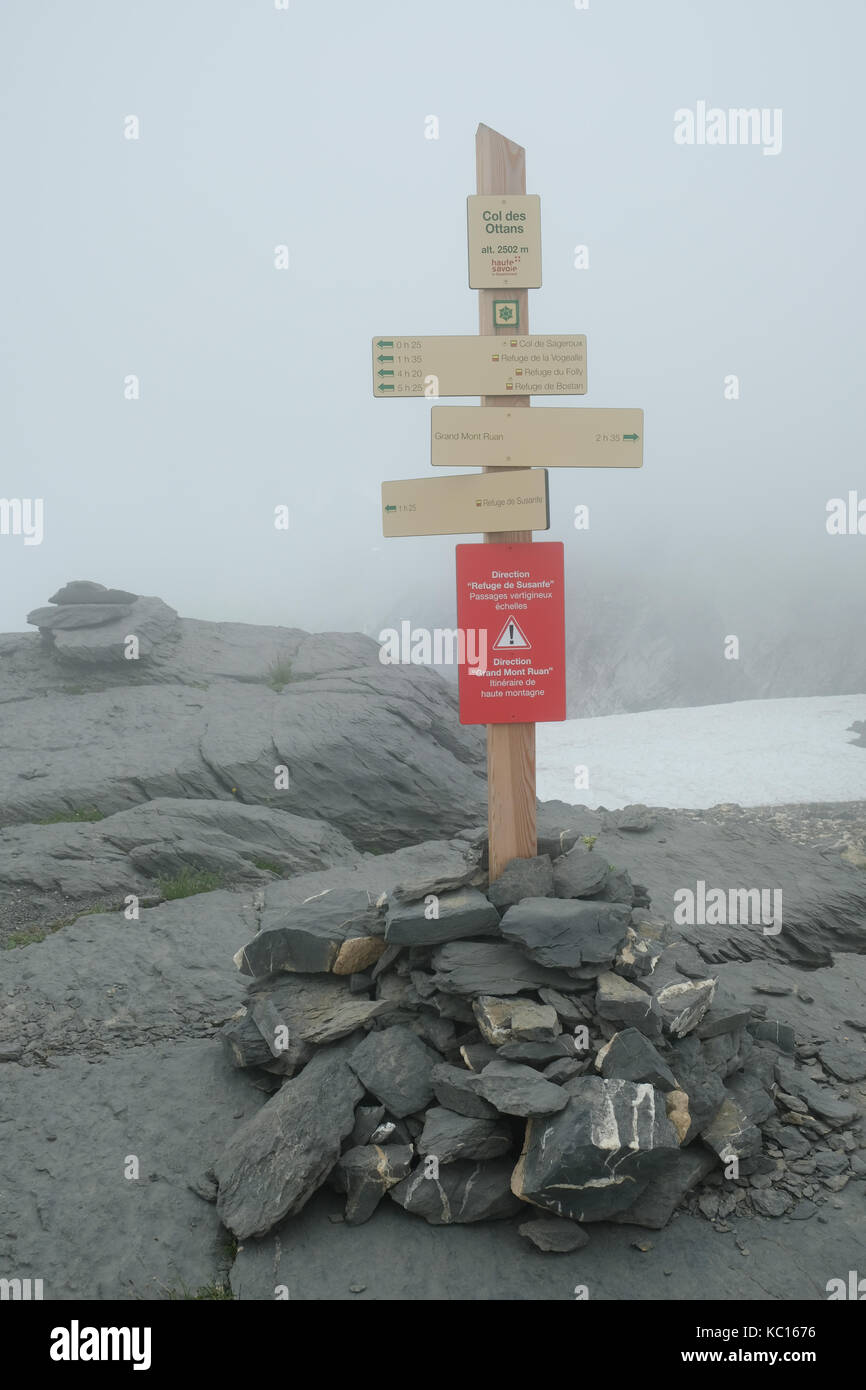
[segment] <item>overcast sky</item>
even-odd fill
[[[866,574],[866,536],[827,536],[826,501],[866,487],[860,404],[864,373],[863,61],[866,13],[862,0],[593,0],[581,11],[569,0],[290,0],[286,11],[267,0],[4,0],[0,14],[0,119],[2,123],[2,368],[0,497],[44,499],[44,541],[0,534],[0,631],[25,630],[24,614],[72,577],[159,595],[186,616],[370,631],[403,619],[453,623],[453,538],[381,539],[380,481],[429,474],[429,401],[372,399],[368,346],[374,333],[467,334],[477,332],[477,294],[466,286],[465,196],[475,191],[474,134],[481,121],[527,147],[527,191],[542,195],[543,288],[529,293],[532,331],[587,334],[590,394],[557,404],[644,407],[646,446],[643,471],[552,471],[550,539],[564,539],[568,572],[645,584],[661,571],[692,584],[781,582],[847,593]],[[676,144],[674,112],[699,104],[781,110],[781,147]],[[573,530],[574,504],[590,504],[590,531]],[[274,506],[289,505],[290,530],[273,529]],[[140,378],[140,400],[123,399],[128,375]],[[574,246],[589,247],[589,269],[574,269]],[[274,268],[274,247],[289,246],[289,269]],[[725,376],[739,377],[739,400],[725,400]],[[139,118],[139,139],[123,138],[128,116]],[[424,138],[434,115],[440,138]]]

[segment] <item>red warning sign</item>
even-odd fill
[[[461,724],[561,721],[566,718],[564,614],[564,550],[562,542],[502,544],[461,544],[456,547],[457,577],[457,615],[461,652],[466,655],[457,668]]]

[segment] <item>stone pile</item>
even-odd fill
[[[296,1212],[325,1181],[346,1197],[345,1221],[366,1222],[384,1196],[434,1225],[533,1215],[520,1231],[541,1250],[572,1250],[587,1242],[583,1224],[609,1220],[659,1229],[686,1203],[721,1225],[730,1214],[807,1217],[848,1179],[857,1111],[826,1081],[866,1076],[866,1051],[824,1058],[825,1069],[809,1072],[818,1051],[797,1056],[792,1030],[766,1017],[766,1006],[741,1005],[727,994],[695,948],[652,912],[646,892],[576,837],[547,837],[537,858],[516,861],[484,892],[483,834],[466,835],[475,850],[463,879],[413,881],[377,898],[366,891],[338,887],[298,905],[264,911],[259,932],[234,958],[241,972],[251,977],[246,1003],[222,1030],[221,1039],[234,1065],[251,1069],[271,1098],[234,1135],[194,1189],[217,1205],[221,1220],[240,1239],[262,1235]]]
[[[70,582],[49,598],[47,606],[35,609],[27,615],[27,622],[37,628],[59,657],[78,664],[95,664],[129,659],[129,636],[137,638],[136,659],[148,659],[159,642],[175,633],[178,617],[176,612],[157,597],[143,597],[124,590],[109,588],[91,581],[78,580]]]

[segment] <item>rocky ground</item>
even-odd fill
[[[183,621],[155,600],[72,589],[55,608],[126,608],[121,618],[91,624],[80,611],[60,619],[61,646],[40,609],[41,636],[0,637],[0,920],[8,949],[0,954],[0,1276],[43,1278],[46,1298],[235,1297],[261,1299],[572,1299],[584,1287],[591,1298],[824,1298],[828,1280],[858,1268],[866,1239],[866,873],[851,852],[864,847],[863,805],[610,813],[548,802],[539,811],[541,863],[530,924],[521,923],[523,888],[511,902],[485,899],[483,739],[458,725],[450,689],[424,670],[381,667],[367,638]],[[590,1239],[568,1253],[543,1253],[519,1232],[534,1208],[518,1201],[512,1176],[527,1124],[571,1111],[582,1092],[616,1084],[661,1088],[660,1117],[649,1138],[634,1108],[635,1146],[678,1166],[676,1133],[702,1161],[665,1223],[620,1224],[621,1210],[556,1214],[555,1180],[539,1165],[521,1180],[545,1213]],[[565,964],[539,958],[538,922],[563,910],[583,901],[599,921],[656,922],[676,974],[649,984],[621,953]],[[766,935],[758,924],[672,926],[675,893],[701,879],[716,887],[780,889],[785,903],[782,931]],[[296,1105],[306,1086],[322,1098],[289,1133],[312,1132],[321,1104],[350,1107],[309,1149],[294,1196],[262,1168],[254,1143],[273,1108]],[[721,1177],[712,1116],[696,1115],[694,1101],[720,1087],[739,1107],[751,1151],[737,1180]],[[435,1078],[402,1103],[389,1080],[389,1046],[409,1029]],[[464,981],[471,942],[520,952],[529,978],[513,997],[501,972]],[[615,1033],[647,1064],[638,1032],[676,1076],[626,1079],[599,1055]],[[335,935],[308,922],[323,893],[370,904],[364,927]],[[476,916],[443,937],[418,908],[432,884],[446,903],[469,891]],[[711,1059],[716,1081],[692,1064],[690,1133],[663,1097],[680,1091],[690,1047]],[[261,1054],[270,1007],[302,1037],[292,1057]],[[421,1159],[440,1151],[446,1203],[411,1215],[435,1190],[416,1176]],[[584,1009],[593,1045],[580,1062],[553,1054]],[[128,629],[154,619],[141,665],[121,656]],[[452,1202],[464,1212],[489,1199],[495,1220],[438,1225]],[[478,1134],[457,1108],[468,1084],[489,1107]],[[667,1007],[663,991],[678,979],[689,995],[689,1026]],[[564,851],[569,874],[600,867],[600,880],[562,897]],[[658,1002],[659,1027],[642,1034],[634,989]],[[727,997],[735,1006],[714,1042],[706,1011]],[[369,1172],[370,1145],[390,1148],[387,1182]],[[377,1186],[399,1194],[364,1210]],[[728,1055],[717,1037],[740,1040]]]

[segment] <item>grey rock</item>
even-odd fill
[[[776,1068],[776,1079],[783,1090],[798,1097],[806,1103],[810,1112],[835,1127],[840,1127],[854,1122],[858,1115],[857,1109],[850,1103],[840,1100],[830,1088],[821,1086],[794,1068],[792,1064],[780,1058]]]
[[[746,1028],[751,1018],[751,1011],[748,1006],[740,1006],[722,987],[718,987],[715,992],[712,1003],[698,1023],[694,1030],[698,1038],[705,1039],[730,1032],[739,1032]]]
[[[540,998],[543,1002],[552,1006],[563,1023],[568,1027],[591,1023],[593,1015],[590,1009],[574,996],[563,995],[560,991],[548,988],[539,988],[538,993]]]
[[[468,937],[499,935],[499,916],[494,906],[477,889],[466,887],[450,892],[438,894],[438,916],[426,916],[428,910],[423,901],[390,905],[387,913],[385,937],[388,944],[416,944],[433,945]]]
[[[608,1218],[615,1223],[636,1225],[657,1230],[666,1226],[688,1192],[698,1185],[717,1165],[717,1156],[699,1142],[694,1142],[669,1159],[661,1173],[651,1177],[633,1204],[624,1211],[614,1213]]]
[[[531,858],[516,858],[510,861],[499,878],[489,885],[486,898],[499,909],[504,910],[515,905],[523,899],[550,896],[554,890],[553,868],[549,855],[544,854]]]
[[[630,1028],[617,1033],[597,1055],[595,1065],[605,1079],[611,1078],[648,1083],[658,1090],[665,1092],[677,1089],[678,1083],[673,1073],[650,1041],[638,1029]]]
[[[580,1058],[584,1055],[576,1052],[575,1039],[567,1034],[561,1034],[548,1042],[533,1042],[505,1044],[497,1049],[496,1056],[500,1059],[522,1062],[535,1066],[539,1066],[557,1060]]]
[[[348,1225],[359,1225],[370,1219],[383,1196],[391,1188],[409,1175],[413,1154],[411,1145],[368,1145],[349,1148],[339,1159],[332,1174],[334,1186],[347,1194],[345,1220]]]
[[[44,607],[33,610],[28,614],[26,620],[28,624],[39,627],[41,631],[52,631],[100,626],[101,624],[127,618],[132,612],[132,605],[119,605],[90,603],[63,607]]]
[[[343,1051],[333,1049],[315,1056],[297,1078],[285,1082],[279,1091],[236,1132],[212,1167],[219,1186],[217,1208],[221,1221],[241,1240],[253,1235],[262,1236],[283,1218],[299,1210],[327,1177],[340,1155],[341,1141],[352,1131],[355,1106],[364,1090],[348,1065]]]
[[[568,1253],[582,1248],[589,1243],[589,1235],[576,1222],[554,1218],[536,1218],[518,1225],[518,1233],[543,1252]]]
[[[687,1094],[691,1124],[682,1144],[689,1144],[710,1122],[718,1111],[726,1096],[724,1084],[720,1076],[707,1065],[702,1046],[692,1034],[672,1045],[670,1057],[670,1066],[682,1090]]]
[[[475,1042],[471,1041],[460,1045],[459,1051],[465,1065],[474,1073],[480,1073],[489,1062],[500,1057],[500,1050],[485,1042]]]
[[[471,1222],[504,1219],[520,1210],[520,1204],[510,1190],[511,1161],[503,1159],[485,1163],[457,1162],[443,1166],[437,1178],[425,1178],[423,1163],[405,1180],[390,1190],[389,1196],[407,1211],[420,1216],[433,1225],[467,1224]]]
[[[862,1044],[827,1043],[820,1047],[818,1054],[825,1068],[838,1079],[847,1082],[855,1082],[866,1078],[866,1047]]]
[[[609,868],[605,859],[581,845],[577,845],[568,852],[555,860],[553,866],[553,890],[556,896],[563,899],[582,898],[596,898],[601,896],[609,877]]]
[[[762,1127],[764,1136],[777,1144],[784,1152],[787,1159],[800,1159],[809,1155],[812,1147],[807,1139],[792,1126],[782,1124],[777,1120],[768,1120]]]
[[[666,1117],[663,1097],[650,1086],[585,1076],[566,1083],[567,1105],[558,1115],[528,1121],[523,1151],[512,1178],[512,1189],[519,1197],[576,1221],[603,1220],[632,1206],[653,1176],[670,1169],[680,1153],[675,1130]]]
[[[705,1144],[713,1150],[724,1163],[732,1157],[743,1158],[754,1156],[761,1152],[762,1142],[761,1132],[751,1121],[733,1096],[728,1096],[722,1103],[711,1122],[700,1130],[701,1137]]]
[[[125,656],[129,636],[134,635],[138,640],[138,660],[147,661],[158,646],[174,635],[177,629],[178,616],[175,610],[156,597],[139,597],[130,606],[125,616],[116,617],[95,627],[56,628],[51,631],[55,652],[65,661],[82,665],[100,665],[106,663],[135,664]]]
[[[791,1220],[806,1220],[816,1215],[818,1209],[816,1205],[812,1200],[804,1199],[797,1202],[795,1206],[789,1210],[788,1214]]]
[[[555,1010],[550,1006],[519,997],[513,998],[498,998],[488,995],[480,995],[473,1003],[472,1008],[483,1038],[493,1046],[511,1043],[549,1043],[562,1031]]]
[[[336,888],[291,908],[266,910],[262,923],[262,930],[239,952],[236,962],[242,973],[258,977],[281,971],[304,973],[332,972],[338,975],[350,975],[373,963],[383,952],[385,943],[381,939],[381,910],[367,891]]]
[[[527,959],[517,947],[507,942],[480,942],[458,941],[440,947],[434,952],[433,961],[437,989],[446,993],[462,995],[511,995],[542,985],[568,989],[575,983],[565,971],[550,970],[532,960]]]
[[[848,1159],[844,1152],[836,1151],[829,1149],[816,1149],[813,1156],[815,1164],[821,1175],[833,1175],[845,1172],[848,1168]]]
[[[777,1218],[784,1215],[791,1209],[792,1201],[790,1194],[778,1189],[774,1189],[766,1191],[752,1191],[751,1196],[752,1207],[760,1214],[769,1217]]]
[[[604,887],[598,896],[609,902],[625,905],[631,910],[636,897],[634,885],[629,871],[625,869],[619,869],[615,870],[611,868]]]
[[[626,934],[630,913],[624,906],[571,899],[534,898],[525,900],[508,910],[502,918],[501,929],[505,939],[519,944],[533,960],[548,968],[574,969],[583,966],[606,968],[611,964]]]
[[[662,1016],[657,1000],[638,986],[613,973],[608,972],[599,976],[595,1003],[598,1015],[626,1028],[632,1027],[649,1037],[658,1036],[662,1029]]]
[[[589,1059],[579,1060],[575,1058],[564,1057],[549,1063],[542,1068],[542,1074],[553,1083],[560,1085],[576,1076],[583,1074],[589,1067]]]
[[[96,582],[79,580],[68,583],[49,598],[49,603],[57,605],[104,604],[128,604],[134,602],[139,596],[129,591],[110,588]]]
[[[748,1025],[748,1029],[752,1036],[758,1040],[771,1042],[784,1052],[793,1056],[795,1041],[793,1028],[776,1020],[754,1020]]]
[[[385,1113],[385,1106],[377,1105],[375,1106],[360,1106],[356,1107],[354,1124],[350,1139],[350,1143],[352,1147],[366,1146],[371,1142],[372,1138],[384,1119]],[[378,1140],[374,1142],[382,1142]]]
[[[756,1077],[747,1072],[742,1072],[728,1077],[725,1084],[727,1092],[737,1103],[743,1113],[752,1124],[759,1126],[766,1120],[775,1114],[775,1105],[772,1097]]]
[[[480,1074],[479,1094],[492,1104],[498,1112],[525,1117],[530,1116],[549,1115],[561,1110],[568,1104],[569,1097],[566,1091],[543,1077],[529,1066],[513,1062],[496,1060],[489,1063]]]
[[[482,1097],[481,1090],[481,1078],[473,1072],[441,1062],[435,1066],[430,1074],[435,1096],[442,1107],[471,1118],[498,1118],[498,1113],[495,1107]]]
[[[419,1155],[436,1155],[440,1164],[447,1164],[458,1159],[484,1160],[497,1158],[508,1152],[512,1143],[510,1131],[504,1123],[497,1119],[469,1117],[441,1106],[434,1106],[427,1110],[423,1130],[416,1144]]]
[[[339,978],[323,975],[288,974],[265,978],[252,985],[247,996],[248,1004],[262,994],[268,998],[279,1016],[288,1025],[290,1037],[314,1045],[330,1043],[347,1036],[379,1017],[389,1017],[391,1007],[387,1001],[372,1001],[352,994],[346,977]]]
[[[391,1115],[399,1119],[425,1108],[434,1095],[431,1073],[440,1062],[438,1054],[428,1047],[408,1028],[398,1025],[370,1034],[352,1053],[350,1065],[367,1090],[383,1104]]]
[[[653,828],[656,823],[656,817],[647,806],[640,804],[629,805],[614,813],[614,819],[618,828],[623,831],[636,832],[644,832]]]

